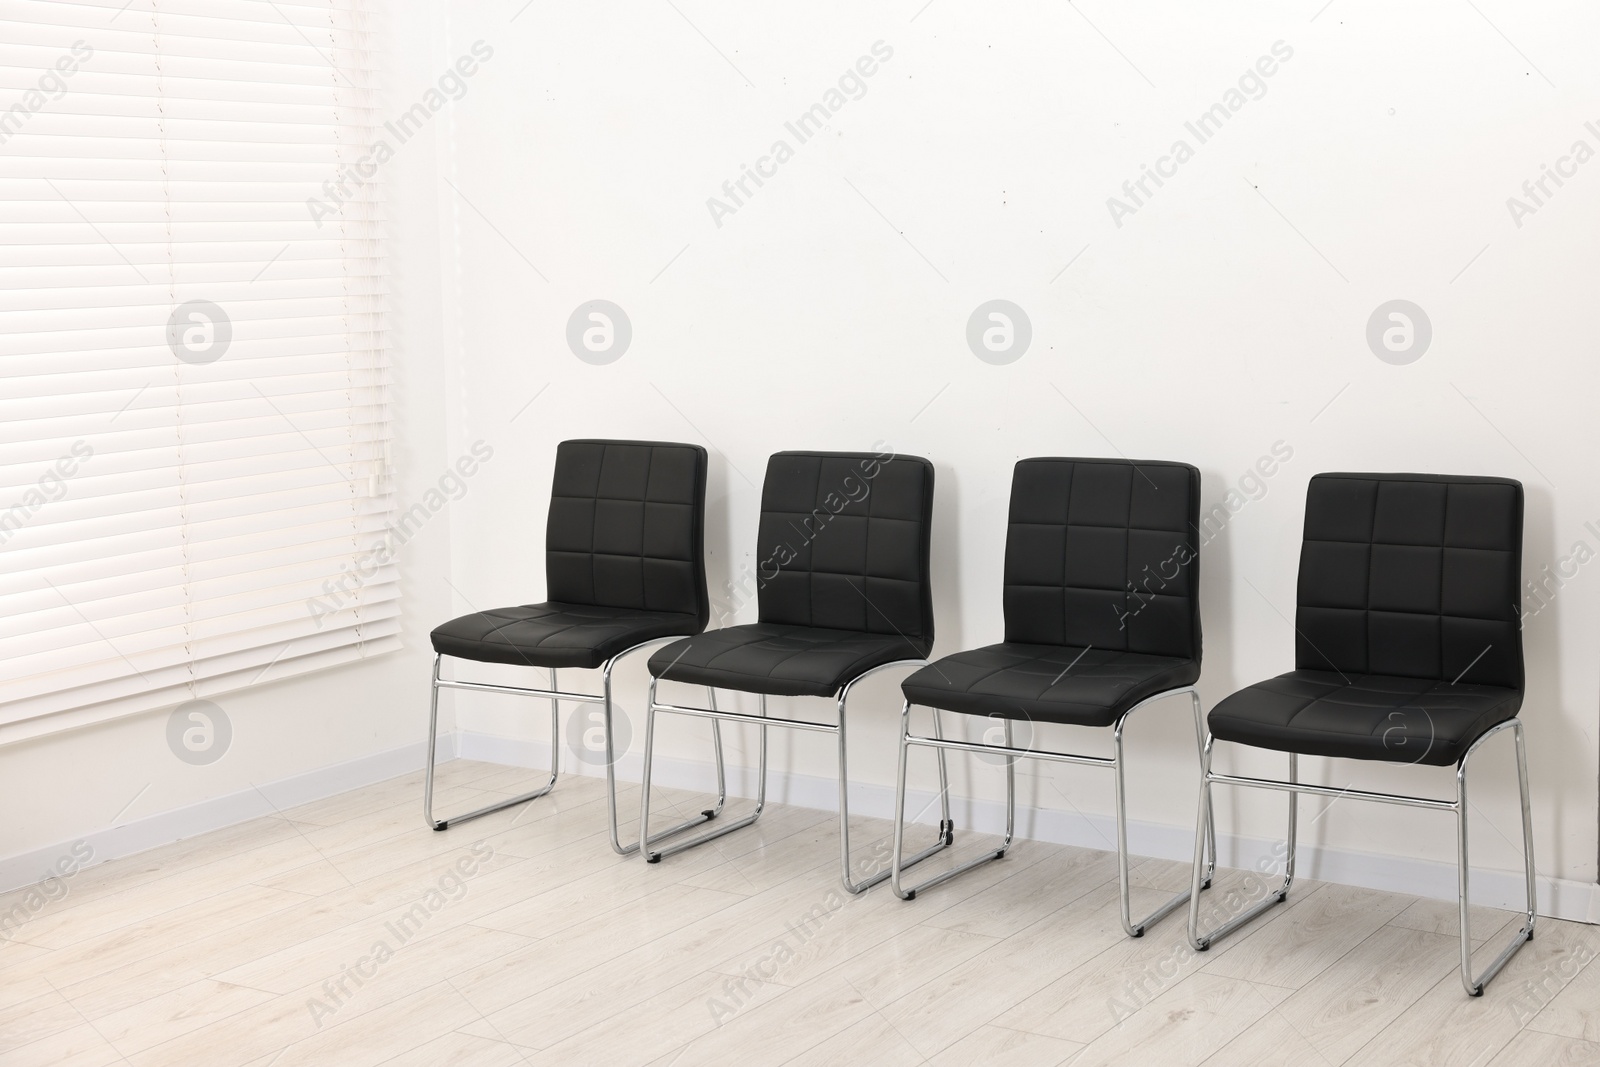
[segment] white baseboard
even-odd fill
[[[1455,902],[1457,898],[1456,865],[1447,861],[1303,846],[1297,850],[1297,877]],[[1018,805],[1017,837],[1096,849],[1111,849],[1115,838],[1115,818]],[[1600,886],[1576,880],[1537,877],[1540,915],[1600,925]],[[549,744],[464,732],[457,737],[460,757],[530,767],[549,767]],[[1129,849],[1134,855],[1191,862],[1193,846],[1193,827],[1129,820]],[[833,778],[772,771],[767,794],[772,802],[837,811],[837,784]],[[1522,872],[1475,869],[1472,878],[1473,903],[1517,911],[1523,907]],[[961,828],[999,834],[1004,828],[1004,805],[999,801],[953,798],[952,809],[959,844]],[[704,790],[714,779],[710,762],[657,758],[653,779],[662,786]],[[1253,868],[1271,854],[1276,841],[1219,833],[1219,862],[1224,867]],[[851,788],[852,814],[893,818],[894,796],[891,787],[859,784]],[[743,798],[754,796],[754,774],[751,768],[728,767],[729,793]],[[933,792],[910,791],[907,809],[930,813],[916,821],[935,824]],[[631,752],[618,762],[618,779],[635,782],[641,779],[642,756]],[[603,768],[581,763],[565,751],[561,772],[603,777]],[[1453,832],[1453,825],[1445,820],[1441,832]]]
[[[410,773],[424,766],[427,752],[422,742],[297,775],[252,788],[84,834],[72,841],[0,859],[0,893],[39,883],[62,857],[81,855],[84,844],[92,850],[92,860],[81,865],[85,868],[244,822],[314,801]],[[440,737],[439,759],[457,758],[455,736]]]
[[[415,771],[425,764],[425,746],[420,742],[243,791],[86,834],[82,838],[0,860],[0,892],[37,884],[57,861],[83,843],[93,848],[93,864],[123,857]],[[1448,862],[1343,850],[1301,847],[1296,872],[1306,878],[1452,901],[1456,900],[1456,867]],[[1114,839],[1114,819],[1019,805],[1017,831],[1020,838],[1106,850]],[[550,745],[472,732],[441,736],[439,760],[461,758],[528,767],[549,767]],[[1539,877],[1540,914],[1577,922],[1600,924],[1600,887],[1579,881]],[[824,810],[837,810],[837,784],[832,778],[773,771],[767,792],[771,801]],[[1141,856],[1187,861],[1192,857],[1192,828],[1134,820],[1129,823],[1130,851]],[[1473,902],[1517,911],[1521,907],[1521,874],[1479,869],[1473,873]],[[962,828],[998,834],[1003,827],[1004,809],[1000,801],[953,799],[958,845]],[[661,757],[654,771],[655,782],[670,787],[702,790],[713,778],[710,763]],[[1272,852],[1273,841],[1219,833],[1220,863],[1228,867],[1252,867]],[[857,785],[850,792],[854,813],[892,818],[895,798],[889,786]],[[752,768],[728,767],[729,795],[753,797],[755,781]],[[618,778],[636,783],[641,777],[642,757],[632,752],[618,762]],[[577,760],[563,752],[562,773],[601,777],[604,769]],[[912,810],[932,812],[933,793],[916,790],[908,798]]]

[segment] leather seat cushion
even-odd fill
[[[435,652],[472,661],[548,667],[597,668],[613,656],[644,641],[699,632],[703,623],[695,614],[647,611],[588,605],[550,602],[489,610],[456,618],[436,628],[430,635]]]
[[[1135,705],[1157,693],[1193,684],[1199,677],[1200,665],[1192,659],[1090,648],[1005,642],[946,656],[906,678],[901,687],[911,703],[967,714],[1088,726],[1108,726]]]
[[[900,636],[774,623],[758,623],[717,629],[665,646],[650,656],[649,670],[657,678],[769,695],[833,696],[848,682],[875,667],[898,660],[925,658],[929,644]]]
[[[1210,729],[1216,738],[1269,749],[1315,755],[1441,766],[1454,765],[1477,738],[1490,728],[1517,715],[1523,693],[1510,688],[1381,675],[1344,675],[1331,671],[1297,670],[1247,687],[1220,702],[1209,714]]]

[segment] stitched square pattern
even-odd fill
[[[933,468],[926,459],[870,453],[784,452],[771,456],[764,483],[758,541],[759,623],[721,628],[662,648],[650,657],[649,670],[658,678],[766,694],[833,696],[852,680],[883,664],[926,657],[934,641],[929,566]]]
[[[1147,698],[1192,684],[1198,678],[1201,640],[1197,601],[1199,474],[1192,466],[1164,462],[1039,458],[1021,460],[1014,469],[1004,570],[1005,642],[947,656],[908,677],[901,687],[910,702],[966,714],[1105,727]]]
[[[864,453],[780,452],[770,458],[764,483],[758,538],[759,615],[761,622],[898,636],[931,648],[934,628],[928,570],[933,481],[933,467],[925,458]]]
[[[1350,676],[1377,675],[1522,689],[1523,671],[1519,615],[1523,493],[1520,482],[1495,478],[1423,475],[1321,474],[1312,479],[1308,491],[1298,594],[1296,666],[1303,670],[1338,672]]]
[[[1055,458],[1036,458],[1019,461],[1014,469],[1004,572],[1004,608],[1007,642],[1096,648],[1199,660],[1201,647],[1198,601],[1198,546],[1199,472],[1179,463]]]
[[[703,559],[703,518],[706,454],[700,446],[652,442],[573,440],[558,445],[547,531],[547,592],[550,602],[657,612],[683,613],[697,616],[702,628],[709,615]]]
[[[547,667],[595,668],[641,642],[701,632],[709,616],[703,558],[703,519],[707,453],[700,446],[652,442],[577,440],[558,445],[547,529],[547,602],[483,611],[449,621],[431,632],[435,652],[467,660]]]

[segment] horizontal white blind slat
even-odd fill
[[[394,529],[381,174],[350,171],[381,140],[399,144],[431,113],[426,106],[400,131],[382,110],[374,38],[361,0],[0,0],[0,380],[0,742],[93,722],[390,651],[398,643],[397,553],[412,531]]]

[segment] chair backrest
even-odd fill
[[[770,457],[763,486],[757,557],[758,605],[760,621],[902,636],[930,651],[934,633],[930,577],[930,538],[934,475],[932,464],[923,458],[883,452],[779,452]]]
[[[1297,602],[1296,666],[1301,669],[1399,676],[1523,689],[1524,680],[1519,604],[1524,495],[1520,482],[1502,478],[1404,474],[1327,473],[1314,476],[1308,488]]]
[[[547,598],[554,602],[696,615],[702,629],[710,616],[703,554],[707,450],[692,444],[614,440],[569,440],[558,444],[546,536]]]
[[[1200,474],[1194,466],[1174,462],[1109,459],[1031,458],[1018,461],[1013,473],[1004,572],[1004,611],[1006,641],[1153,654],[1200,660],[1203,647],[1198,599]]]

